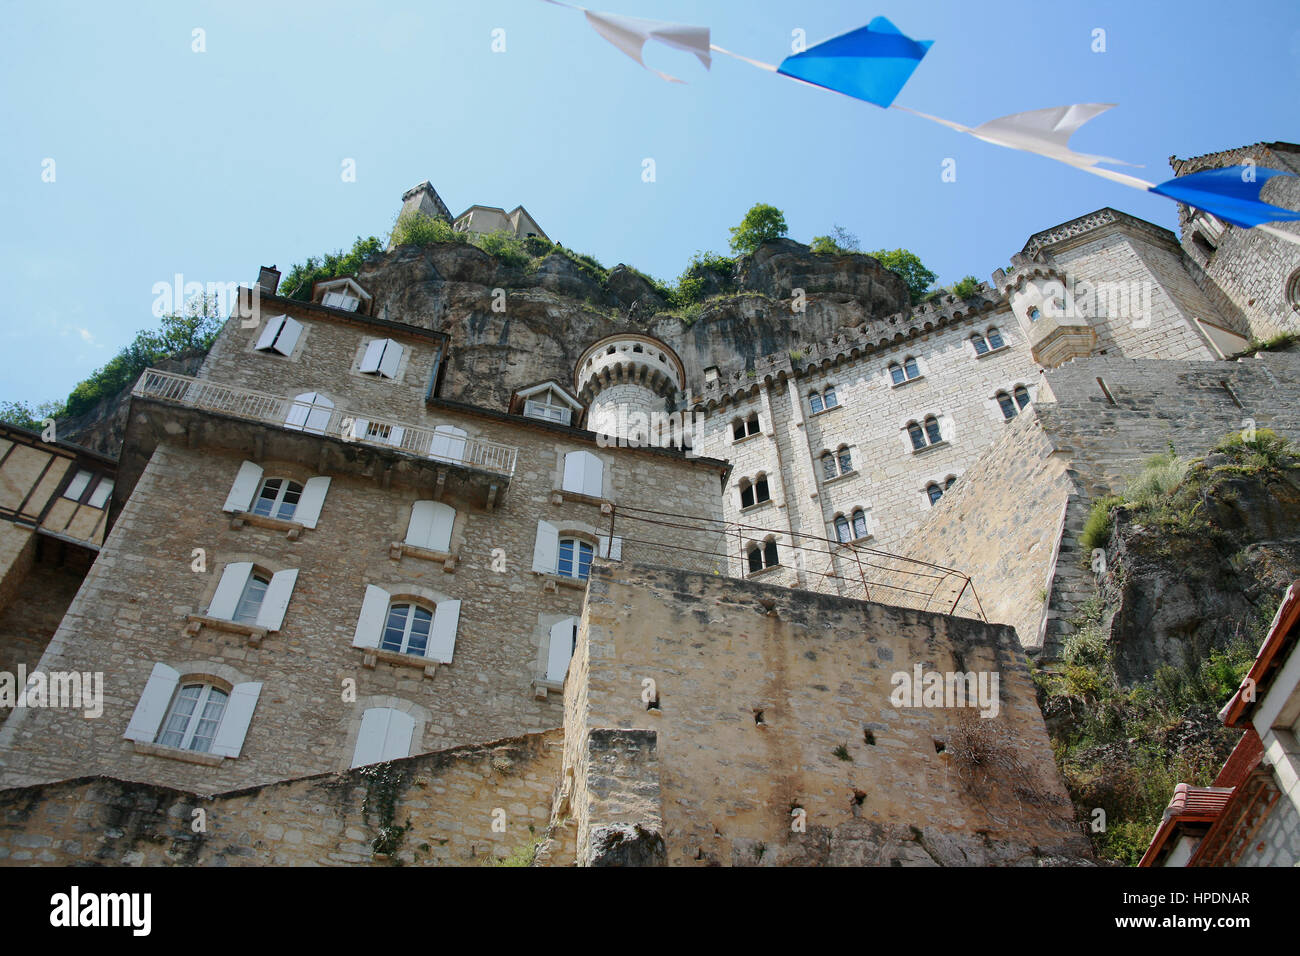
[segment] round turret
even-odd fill
[[[657,418],[677,410],[685,379],[682,363],[672,350],[656,339],[635,333],[623,333],[604,338],[588,348],[579,359],[575,375],[575,384],[579,399],[588,406],[587,428],[598,433],[629,439],[629,422],[650,421],[652,433],[658,432],[653,423]]]

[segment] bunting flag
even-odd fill
[[[1262,201],[1259,197],[1264,184],[1275,176],[1290,174],[1274,169],[1244,165],[1211,169],[1175,178],[1151,187],[1150,191],[1211,213],[1218,218],[1242,228],[1249,228],[1275,221],[1300,221],[1300,213]]]
[[[711,66],[710,28],[596,12],[559,0],[547,0],[554,4],[583,12],[588,22],[597,33],[644,68],[653,72],[668,82],[679,83],[683,81],[667,73],[647,67],[642,57],[643,48],[648,41],[656,40],[670,47],[693,53],[708,70]]]
[[[824,41],[784,59],[776,70],[780,74],[883,107],[889,107],[934,42],[918,41],[906,36],[884,17],[876,17],[866,26]]]
[[[1083,103],[1014,113],[970,127],[893,103],[934,42],[910,39],[885,17],[876,17],[867,25],[824,41],[788,57],[777,66],[737,54],[711,43],[709,28],[595,12],[564,0],[545,0],[552,4],[581,11],[596,32],[639,64],[669,82],[683,82],[668,74],[647,67],[641,55],[645,44],[651,40],[694,54],[707,69],[711,67],[711,51],[724,54],[753,66],[882,107],[905,111],[990,143],[1042,156],[1129,187],[1159,195],[1208,212],[1240,228],[1256,228],[1280,239],[1300,245],[1300,236],[1268,224],[1277,221],[1300,221],[1300,212],[1273,205],[1259,199],[1261,187],[1274,176],[1290,174],[1277,170],[1244,166],[1208,170],[1156,184],[1098,164],[1138,165],[1105,156],[1074,151],[1068,142],[1085,123],[1113,108],[1115,104]]]

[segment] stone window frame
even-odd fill
[[[921,494],[926,508],[933,508],[952,486],[958,481],[960,475],[954,472],[949,472],[943,477],[931,477],[927,479],[921,488]],[[931,488],[938,490],[939,494],[931,499]]]
[[[743,512],[759,508],[772,502],[771,485],[770,476],[766,470],[760,470],[752,479],[747,476],[742,477],[737,484],[739,495],[739,510]],[[744,503],[744,492],[751,487],[754,491],[753,500],[748,504]],[[764,483],[767,494],[763,499],[758,499],[758,487],[760,480]]]
[[[806,396],[809,402],[809,416],[822,415],[844,406],[839,393],[839,386],[833,382],[828,382],[809,391]],[[835,405],[826,405],[826,395],[828,391],[835,399]],[[822,408],[818,409],[812,406],[814,396],[822,404]]]
[[[832,519],[830,540],[837,546],[841,546],[856,544],[871,539],[874,535],[871,529],[871,524],[867,517],[871,507],[864,504],[855,504],[843,511],[837,511]],[[845,521],[850,537],[841,539],[838,523],[841,519]],[[861,514],[864,533],[859,536],[856,532],[856,518]]]
[[[561,504],[565,502],[581,502],[605,506],[612,501],[614,490],[612,460],[608,454],[599,454],[588,447],[576,447],[564,445],[555,445],[556,462],[552,477],[552,504]],[[563,488],[567,454],[578,451],[586,452],[597,459],[602,465],[601,490],[601,497],[594,497],[580,492],[567,490]]]
[[[763,433],[761,417],[757,411],[753,411],[746,417],[734,416],[730,424],[731,444],[738,444]],[[737,438],[735,433],[738,424],[745,433]]]
[[[388,596],[383,622],[380,626],[379,641],[382,642],[389,612],[394,604],[408,603],[422,605],[436,615],[438,605],[448,602],[459,602],[463,608],[464,600],[425,585],[413,583],[410,579],[396,580],[385,580],[367,582],[383,590]],[[387,650],[378,645],[364,649],[351,645],[354,650],[362,650],[362,667],[373,670],[378,662],[423,669],[425,678],[433,677],[438,667],[451,666],[450,662],[446,662],[427,656],[428,646],[426,642],[426,654],[420,655]],[[457,627],[457,637],[460,623],[458,614]],[[431,626],[430,639],[434,635]]]
[[[1011,344],[1006,335],[999,326],[991,325],[982,331],[977,329],[965,339],[976,359],[984,359],[996,354],[1000,354],[1010,349]],[[991,339],[991,335],[997,335],[1002,341],[1001,345],[994,347]],[[975,344],[977,340],[983,342],[986,350],[981,353]]]
[[[913,416],[900,430],[901,437],[908,452],[913,455],[923,454],[933,449],[947,446],[950,441],[950,435],[944,433],[944,425],[948,424],[951,430],[951,424],[945,422],[946,416],[936,412],[928,412],[921,416]],[[911,430],[913,426],[917,427],[927,444],[919,447],[915,444]],[[928,426],[932,421],[939,433],[939,438],[932,441]]]
[[[390,559],[399,562],[405,557],[442,563],[444,572],[454,573],[459,562],[461,551],[468,537],[469,512],[464,508],[458,508],[449,501],[434,499],[421,498],[409,500],[404,511],[394,523],[398,528],[398,535],[390,541],[389,552]],[[453,516],[447,551],[435,551],[407,542],[406,535],[409,530],[413,508],[421,501],[434,501],[451,509]]]
[[[247,552],[218,552],[209,556],[209,572],[204,575],[208,579],[194,608],[185,618],[185,634],[196,637],[204,626],[218,630],[245,635],[249,644],[255,647],[259,646],[269,632],[260,626],[212,616],[207,613],[219,587],[226,568],[230,565],[245,562],[252,564],[249,579],[258,571],[272,579],[279,572],[301,570],[281,560],[264,557],[261,553]],[[283,626],[273,633],[281,633]],[[196,608],[204,608],[202,614]]]
[[[769,571],[785,566],[780,563],[779,547],[776,533],[766,535],[761,542],[751,539],[746,542],[742,560],[746,578],[756,577]],[[761,567],[755,569],[751,568],[755,552],[759,555]]]
[[[859,474],[859,471],[853,463],[855,446],[843,442],[833,451],[825,446],[816,458],[818,478],[822,486],[843,480]],[[834,475],[828,477],[826,473],[826,459],[828,455],[835,471]],[[842,455],[848,455],[850,463],[848,470],[843,468]]]

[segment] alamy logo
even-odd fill
[[[624,406],[619,406],[616,416],[603,422],[593,423],[591,427],[597,434],[597,447],[625,447],[632,448],[653,447],[682,449],[688,457],[694,457],[695,436],[702,434],[706,415],[702,412],[654,412],[630,411]]]
[[[979,708],[981,717],[995,718],[1000,710],[999,693],[1000,674],[995,671],[950,672],[926,671],[918,662],[911,673],[900,671],[892,674],[890,702],[897,708],[908,707],[946,708],[965,707]]]
[[[17,675],[6,671],[0,671],[0,708],[48,708],[83,709],[85,718],[94,719],[103,715],[103,672],[54,671],[47,674],[37,670],[28,675],[26,666],[19,664]]]
[[[81,893],[78,886],[73,885],[69,893],[54,894],[51,898],[50,925],[56,927],[131,927],[135,936],[148,936],[151,930],[151,893]]]

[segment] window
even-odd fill
[[[956,476],[949,476],[946,480],[943,487],[945,491],[952,487],[956,481]]]
[[[746,419],[742,420],[738,419],[733,422],[733,440],[738,441],[752,435],[759,433],[760,429],[759,419],[757,413],[753,413]]]
[[[579,621],[578,617],[569,617],[557,623],[550,628],[549,645],[547,659],[546,680],[553,683],[561,683],[565,680],[573,651],[575,650]]]
[[[779,566],[779,559],[777,545],[774,538],[768,538],[763,545],[751,544],[747,552],[748,572],[753,573],[772,567]]]
[[[157,743],[166,746],[206,753],[210,751],[228,701],[228,695],[212,684],[185,684],[177,694]]]
[[[1005,392],[997,392],[996,399],[1003,414],[1005,419],[1009,420],[1015,417],[1017,413],[1017,408],[1011,397]]]
[[[999,349],[1004,348],[1006,344],[1001,334],[997,328],[989,328],[985,334],[976,332],[971,335],[970,340],[975,350],[977,356],[982,356]]]
[[[114,486],[113,479],[101,478],[92,491],[86,502],[90,507],[102,509],[108,500]]]
[[[435,552],[450,553],[452,532],[456,514],[455,509],[445,503],[429,500],[415,502],[412,506],[405,539],[405,544]]]
[[[75,475],[63,493],[63,497],[79,502],[94,476],[93,472],[85,470],[79,470]]]
[[[989,345],[982,334],[976,333],[971,336],[971,341],[975,349],[977,355],[982,355],[987,354],[990,350]]]
[[[210,617],[274,631],[280,630],[296,581],[298,570],[289,569],[270,574],[255,568],[251,562],[233,562],[226,565],[206,613]]]
[[[861,539],[868,536],[868,529],[864,511],[861,509],[855,509],[852,514],[852,522],[854,539]]]
[[[820,457],[823,481],[828,481],[837,477],[846,475],[854,471],[851,450],[843,444],[836,452],[825,451]]]
[[[706,386],[718,382],[719,378],[719,372],[717,367],[709,367],[704,370],[704,381]]]
[[[1041,317],[1041,310],[1037,307],[1031,307],[1028,311],[1028,317],[1031,322],[1037,322]]]
[[[418,656],[425,656],[432,626],[433,612],[419,605],[403,603],[390,605],[386,623],[380,644],[381,649]]]
[[[564,471],[562,485],[562,490],[597,498],[603,497],[603,462],[595,455],[586,451],[567,452],[564,459]]]
[[[822,454],[821,461],[823,476],[823,480],[829,480],[837,477],[837,471],[835,457],[831,452],[827,451]]]
[[[760,473],[755,482],[754,486],[756,503],[762,503],[770,500],[770,496],[767,479],[765,474]]]
[[[850,450],[845,446],[841,446],[837,453],[840,473],[842,475],[853,471],[852,459]]]
[[[929,414],[920,425],[914,421],[908,423],[906,429],[912,448],[914,452],[923,450],[928,447],[944,441],[937,417]]]
[[[284,356],[291,356],[303,329],[303,325],[285,314],[268,318],[267,322],[255,346],[256,351],[272,351]]]
[[[155,663],[124,734],[124,738],[147,744],[154,744],[233,758],[239,756],[262,686],[259,682],[236,683],[227,691],[202,678],[183,679],[179,671],[163,663]]]
[[[837,535],[838,541],[842,543],[848,543],[852,538],[852,534],[849,520],[842,515],[837,515],[834,522]]]
[[[828,386],[823,393],[825,402],[825,407],[828,409],[837,406],[837,399],[834,386]]]
[[[526,399],[524,406],[524,416],[543,420],[552,421],[565,425],[571,424],[572,418],[572,408],[551,389]]]
[[[403,346],[390,339],[372,340],[367,346],[360,365],[360,372],[370,374],[375,374],[391,379],[396,377],[403,350]]]
[[[1031,402],[1030,396],[1027,389],[1022,385],[1018,385],[1013,392],[1016,403],[1022,409]]]
[[[327,430],[334,405],[329,398],[320,393],[300,393],[294,399],[287,413],[285,423],[286,428],[323,434]]]
[[[755,503],[754,490],[752,485],[748,479],[743,479],[740,483],[741,501],[741,507],[744,508],[752,507]]]
[[[360,299],[340,292],[328,292],[323,295],[322,304],[326,306],[347,311],[356,311],[360,303]]]
[[[252,508],[254,514],[285,520],[292,519],[302,494],[302,486],[295,482],[281,478],[269,478],[263,482]]]
[[[1005,342],[1001,335],[1000,331],[996,328],[990,328],[987,333],[987,338],[990,349],[996,350],[1005,347]]]
[[[78,469],[62,493],[62,497],[101,510],[108,501],[114,486],[113,479],[86,469]]]
[[[394,708],[367,708],[363,714],[351,763],[352,768],[404,758],[410,755],[415,728],[415,719],[410,715]]]
[[[915,358],[908,356],[901,365],[897,362],[891,363],[888,368],[894,385],[899,385],[916,378],[920,377],[919,367]]]
[[[943,496],[943,489],[936,483],[930,483],[926,488],[927,495],[932,506]]]
[[[812,392],[809,397],[812,412],[817,413],[822,412],[824,408],[822,396],[816,392]]]
[[[263,468],[253,462],[246,461],[241,464],[230,492],[223,507],[224,511],[238,513],[245,512],[285,520],[291,520],[307,528],[316,528],[331,479],[323,476],[311,477],[303,486],[282,476],[263,480]]]
[[[739,486],[741,498],[741,507],[746,508],[769,501],[770,495],[766,473],[760,473],[752,482],[747,478],[741,479]]]
[[[393,594],[377,585],[367,585],[352,644],[353,647],[372,650],[382,650],[443,663],[452,663],[462,601],[439,596],[435,599]]]
[[[560,576],[584,580],[588,579],[595,550],[590,543],[576,538],[562,538],[559,542],[557,572]]]

